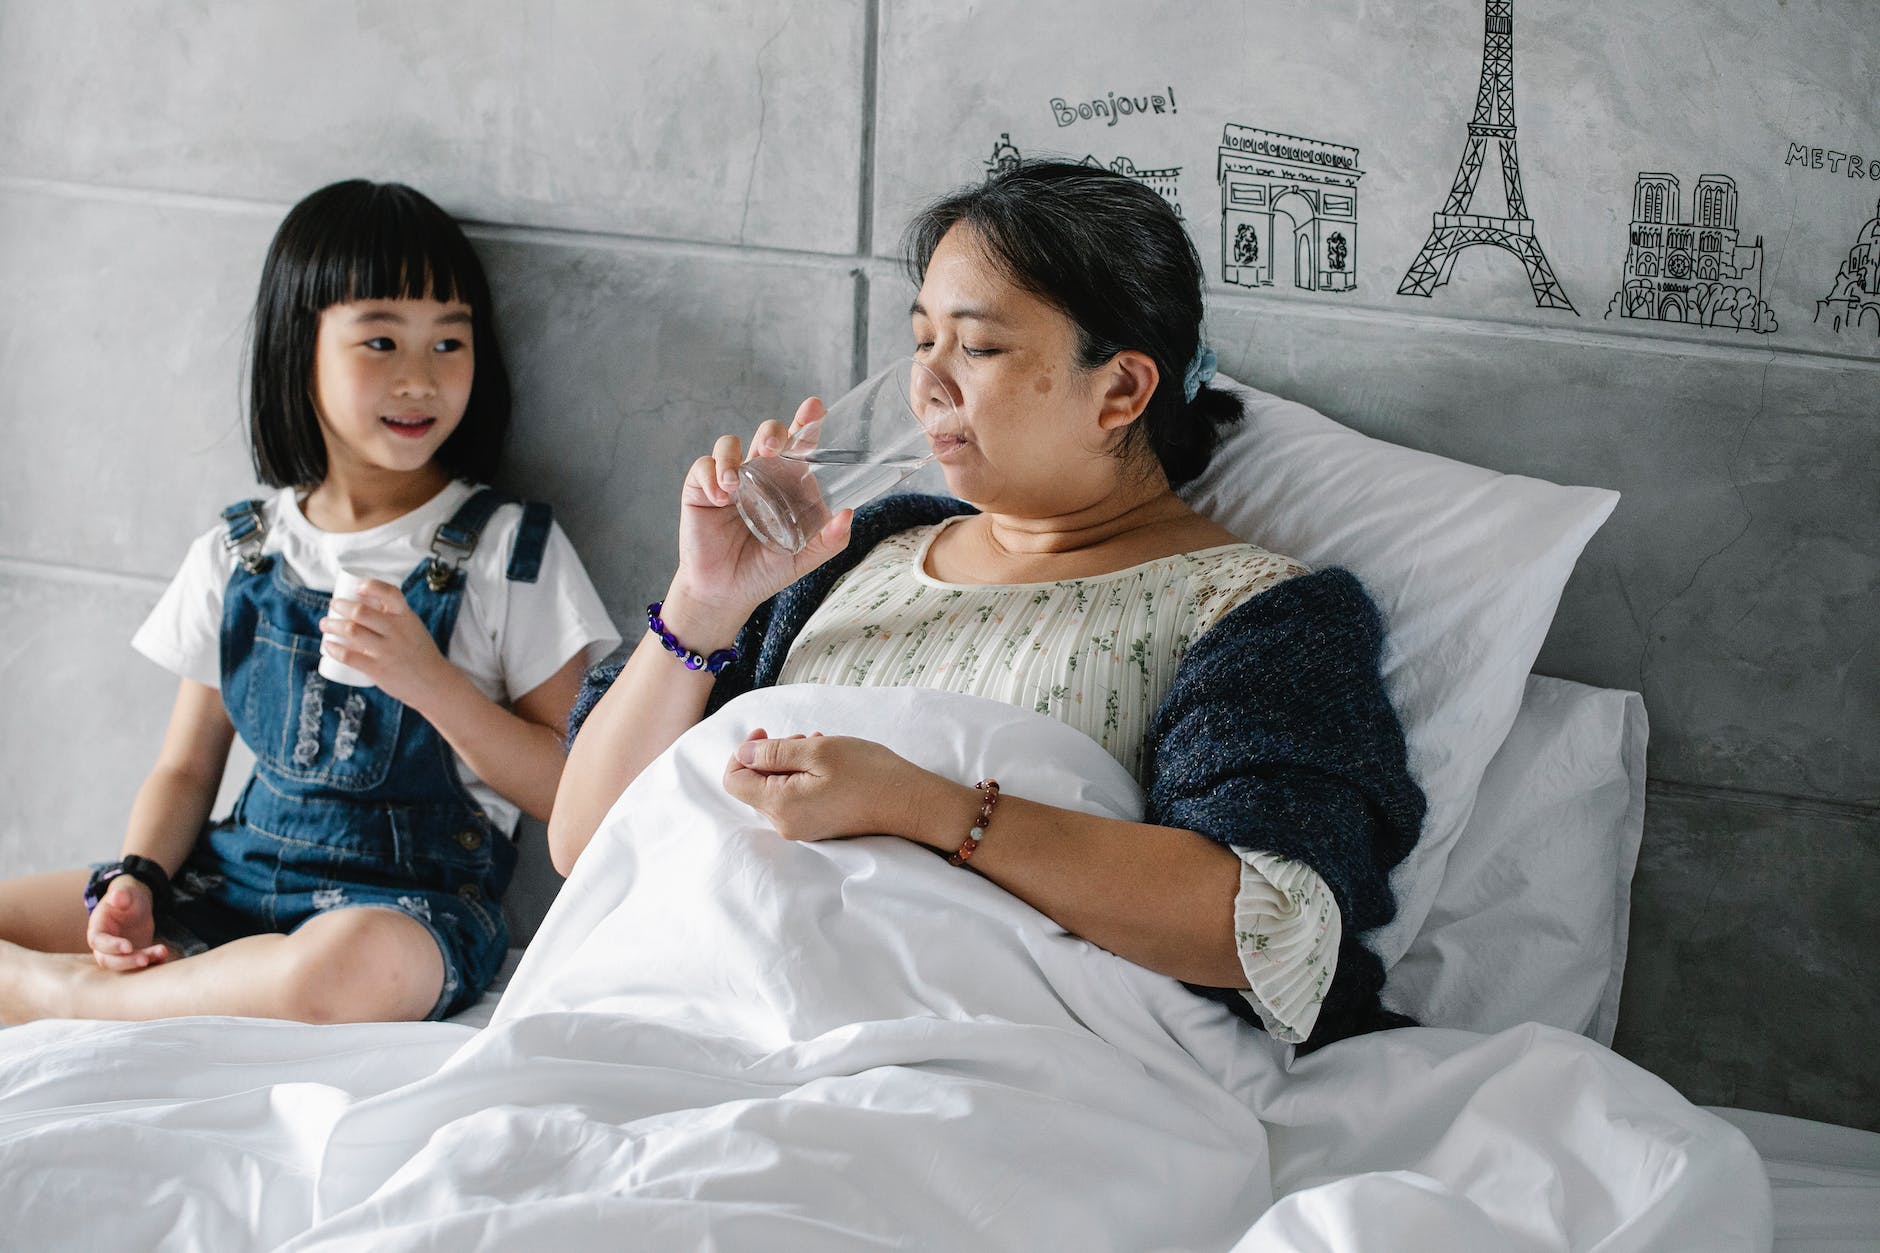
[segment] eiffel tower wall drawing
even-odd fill
[[[1307,290],[1343,292],[1355,289],[1357,269],[1357,183],[1362,176],[1357,148],[1229,123],[1224,128],[1217,160],[1217,177],[1221,190],[1221,249],[1223,282],[1246,287],[1275,286],[1275,275],[1290,275],[1290,286]]]
[[[1470,248],[1490,245],[1511,252],[1524,267],[1538,307],[1577,312],[1561,286],[1545,254],[1526,207],[1517,152],[1513,67],[1513,0],[1486,0],[1483,57],[1477,98],[1459,167],[1444,207],[1432,215],[1432,229],[1398,287],[1398,294],[1429,297],[1449,280],[1458,254]],[[1470,213],[1491,141],[1497,147],[1506,202],[1500,216]]]
[[[1609,304],[1606,315],[1769,333],[1778,329],[1774,312],[1762,298],[1764,243],[1759,234],[1753,244],[1742,244],[1737,225],[1738,188],[1732,179],[1718,174],[1704,174],[1697,182],[1688,218],[1680,213],[1680,185],[1675,175],[1641,171],[1636,181],[1622,285]]]

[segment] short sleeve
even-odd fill
[[[175,674],[219,690],[220,682],[220,639],[224,596],[233,565],[233,556],[221,541],[222,533],[219,528],[199,536],[190,547],[179,570],[131,641],[133,649]]]
[[[553,676],[571,659],[581,655],[584,665],[593,665],[619,645],[621,638],[573,546],[558,524],[553,524],[547,538],[541,565],[534,583],[509,581],[503,632],[499,644],[505,686],[512,699],[526,694]]]
[[[1198,580],[1194,588],[1195,611],[1194,634],[1200,636],[1213,628],[1230,611],[1285,580],[1310,573],[1309,567],[1291,558],[1270,552],[1252,545],[1244,545],[1220,560],[1207,577]]]

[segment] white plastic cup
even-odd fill
[[[368,688],[377,686],[369,676],[323,652],[317,667],[319,674],[330,681],[360,688]],[[338,575],[332,597],[334,604],[329,612],[336,616],[344,617],[349,615],[338,610],[338,602],[343,601],[356,606],[359,586],[372,576],[341,570]]]

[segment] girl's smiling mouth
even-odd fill
[[[380,417],[380,422],[395,434],[409,438],[417,438],[427,434],[436,424],[437,418],[416,412],[393,416],[387,415]]]

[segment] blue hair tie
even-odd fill
[[[1211,380],[1215,376],[1217,359],[1213,350],[1205,344],[1200,344],[1184,375],[1183,388],[1185,402],[1193,402],[1201,386]]]

